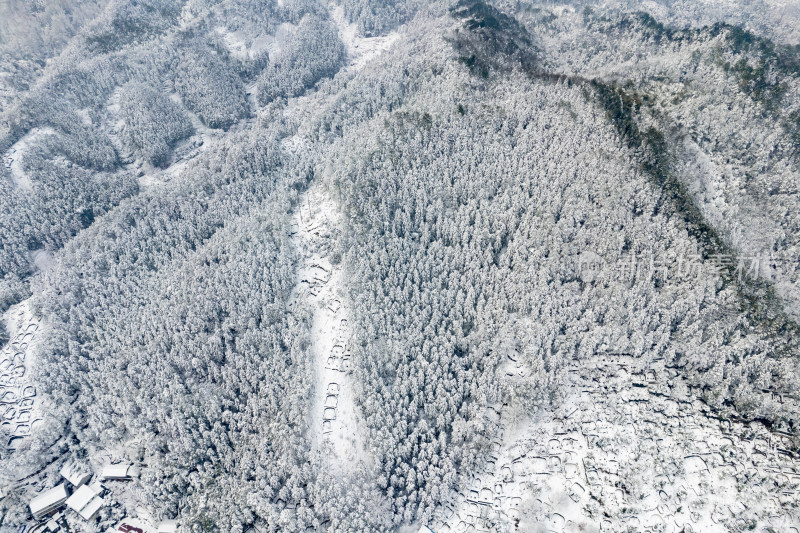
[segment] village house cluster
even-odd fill
[[[95,476],[89,471],[75,464],[65,463],[59,471],[62,482],[55,486],[40,493],[30,501],[29,507],[34,520],[38,521],[38,525],[30,529],[30,533],[47,532],[70,531],[66,518],[66,513],[74,513],[84,521],[89,522],[97,518],[100,511],[107,503],[104,497],[108,491],[104,483],[110,481],[129,481],[139,476],[137,467],[129,463],[114,464],[103,467],[99,475]]]
[[[35,525],[20,525],[19,533],[71,532],[69,523],[96,521],[102,509],[113,504],[108,498],[107,483],[113,481],[128,481],[138,477],[138,468],[129,462],[105,465],[96,475],[74,463],[63,463],[58,473],[59,483],[52,487],[41,491],[29,501],[30,516]],[[40,331],[40,324],[32,316],[27,306],[11,313],[9,322],[14,323],[15,334],[0,353],[0,440],[0,458],[7,457],[41,422],[41,418],[36,416],[36,390],[29,380],[29,372],[34,350],[32,345]],[[146,525],[139,527],[134,519],[126,519],[118,524],[112,531],[139,533],[156,533],[155,529]],[[158,526],[157,533],[167,533],[177,531],[177,522],[167,521]],[[0,498],[7,497],[7,491],[0,490]]]
[[[106,484],[113,481],[130,481],[139,476],[138,468],[130,463],[122,463],[107,465],[96,475],[78,465],[65,463],[60,470],[61,483],[40,493],[30,501],[30,512],[37,524],[30,528],[23,526],[20,532],[29,533],[68,533],[73,530],[68,519],[70,514],[87,524],[97,520],[100,510],[111,503],[108,499],[109,490]],[[180,524],[175,520],[162,521],[155,529],[147,522],[137,518],[126,517],[107,531],[126,533],[177,533]]]

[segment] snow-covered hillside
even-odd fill
[[[0,532],[454,533],[800,531],[800,195],[800,57],[797,4],[787,0],[739,2],[423,0],[135,0],[50,2],[9,0],[0,12]]]

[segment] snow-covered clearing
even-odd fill
[[[122,133],[125,126],[124,121],[120,116],[120,91],[116,89],[109,99],[106,106],[106,111],[112,123],[108,129],[108,132],[114,146],[121,158],[126,161],[133,161],[133,155],[127,148],[122,141]]]
[[[330,8],[332,20],[336,23],[342,40],[346,47],[349,60],[346,70],[360,70],[370,61],[391,47],[399,38],[399,33],[395,30],[385,36],[371,37],[363,37],[358,31],[356,24],[347,22],[343,6],[335,5]]]
[[[346,469],[355,465],[364,455],[364,438],[355,412],[350,345],[349,310],[345,299],[342,266],[332,259],[332,237],[338,227],[338,211],[322,185],[318,183],[303,195],[295,215],[293,226],[293,236],[301,257],[296,289],[291,304],[292,309],[308,309],[312,314],[312,345],[314,382],[309,416],[310,432],[313,447],[318,452],[328,456],[331,468]]]
[[[334,237],[340,226],[340,214],[323,182],[319,179],[301,197],[294,217],[292,235],[301,256],[296,289],[290,304],[291,309],[309,309],[312,313],[312,345],[314,382],[309,417],[310,434],[314,450],[328,457],[331,468],[344,472],[368,457],[363,426],[359,422],[355,407],[350,348],[351,332],[349,326],[350,314],[345,297],[342,266],[332,258]],[[370,39],[357,38],[354,25],[349,25],[343,38],[348,46],[350,62],[345,69],[357,69],[388,47],[398,36]],[[283,113],[295,123],[304,124],[303,117],[314,113],[334,99],[333,95],[324,96],[316,91],[291,99]],[[298,134],[283,140],[284,147],[291,152],[303,149],[302,135]],[[332,8],[341,31],[344,23],[342,8]]]
[[[239,60],[245,60],[249,57],[247,44],[244,36],[239,31],[232,32],[221,26],[216,28],[215,27],[215,32],[220,35],[226,48],[232,56]]]
[[[53,253],[43,248],[36,250],[31,253],[32,260],[35,266],[39,271],[43,271],[47,270],[52,267],[55,261],[55,258]]]
[[[262,52],[266,51],[270,57],[280,52],[289,36],[291,36],[296,26],[287,22],[280,23],[273,34],[262,33],[254,38],[250,38],[241,31],[230,31],[224,27],[220,26],[215,29],[216,33],[221,36],[222,40],[230,54],[240,60],[254,59],[259,56]]]
[[[30,309],[29,299],[9,308],[3,316],[11,340],[0,351],[0,457],[4,456],[19,444],[21,440],[30,435],[40,421],[36,408],[36,390],[30,379],[31,370],[35,362],[34,355],[34,343],[39,335],[40,324],[34,317]]]

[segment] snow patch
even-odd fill
[[[344,8],[340,5],[331,7],[331,17],[339,29],[340,36],[347,49],[349,63],[345,70],[360,70],[369,62],[390,48],[399,38],[399,33],[394,31],[385,36],[365,37],[360,34],[355,23],[348,23],[344,14]]]
[[[232,56],[240,60],[245,60],[249,58],[249,52],[245,37],[241,32],[237,31],[232,32],[221,26],[220,26],[215,29],[216,33],[220,35],[227,49]]]
[[[53,253],[45,249],[39,249],[32,252],[31,256],[34,264],[39,271],[43,271],[47,270],[52,267],[55,261]]]
[[[296,30],[297,26],[288,22],[284,22],[278,26],[274,34],[275,35],[268,35],[258,38],[258,45],[261,51],[266,49],[271,58],[281,53],[284,48],[286,43]]]
[[[252,60],[265,51],[272,57],[283,49],[284,45],[287,40],[294,32],[296,26],[287,22],[279,24],[274,34],[270,35],[263,33],[250,40],[242,31],[230,31],[222,26],[215,28],[215,32],[220,35],[225,46],[230,54],[234,57],[240,60]]]

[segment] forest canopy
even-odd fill
[[[766,3],[657,2],[579,2],[296,0],[12,2],[0,7],[0,345],[0,531],[34,525],[30,499],[61,483],[60,468],[77,462],[93,472],[111,462],[136,464],[138,479],[101,486],[105,504],[89,522],[70,510],[62,518],[71,530],[106,531],[128,516],[157,524],[175,518],[184,532],[395,532],[467,528],[503,532],[574,527],[580,514],[598,527],[659,530],[650,511],[669,508],[691,527],[780,530],[774,516],[796,518],[794,482],[764,458],[795,465],[800,441],[800,198],[797,193],[800,127],[800,51],[797,30]],[[634,406],[651,415],[641,426],[672,440],[683,429],[744,427],[742,444],[700,435],[670,447],[619,422]],[[602,425],[564,410],[588,398],[622,404]],[[599,450],[624,446],[650,450],[597,466]],[[683,476],[700,477],[690,506]],[[578,437],[542,437],[572,424]],[[563,488],[534,476],[563,475],[570,481]],[[714,464],[731,477],[724,483],[710,477]],[[592,479],[614,475],[614,485],[601,489]],[[712,503],[735,494],[742,507]]]

